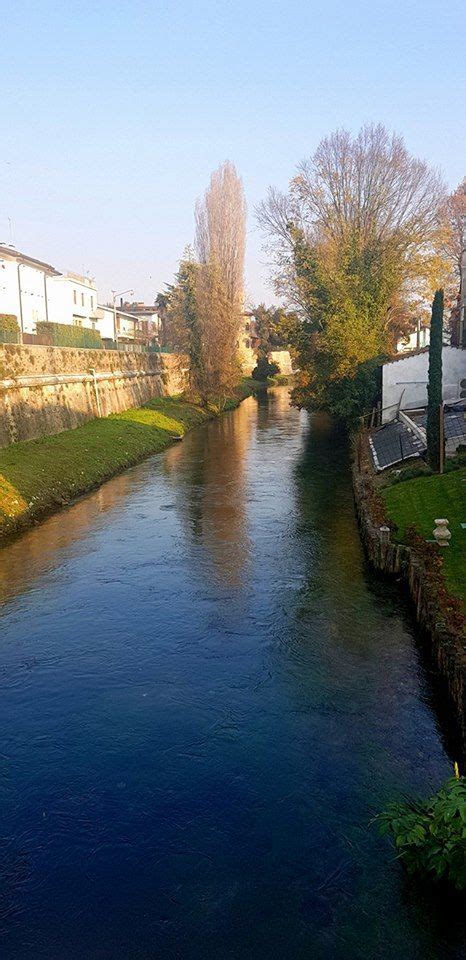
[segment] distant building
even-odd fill
[[[99,304],[96,283],[92,278],[71,272],[63,273],[47,263],[19,252],[12,245],[0,244],[0,314],[6,314],[16,317],[21,333],[30,337],[29,342],[33,342],[37,323],[44,321],[93,329],[99,332],[103,340],[118,340],[125,343],[148,345],[155,341],[160,341],[161,321],[156,307],[140,302],[126,303],[120,298],[119,306]]]
[[[238,355],[242,371],[246,375],[250,375],[256,366],[257,360],[257,352],[260,341],[257,328],[257,321],[252,313],[248,312],[243,314],[243,321],[238,344]]]
[[[139,318],[119,307],[107,304],[108,305],[99,305],[97,309],[97,327],[103,340],[117,340],[123,343],[131,343],[142,344],[146,343],[145,334],[141,331]]]
[[[0,244],[0,312],[15,316],[22,333],[31,334],[36,333],[36,323],[44,321],[82,326],[95,329],[97,322],[97,292],[95,281],[90,278],[71,273],[63,274],[47,263],[17,251],[14,247]]]
[[[140,329],[140,322],[138,318],[125,310],[118,308],[116,312],[117,322],[117,332],[119,340],[129,342],[143,342],[143,338]]]
[[[14,315],[22,332],[35,333],[36,322],[50,320],[49,311],[52,281],[62,276],[58,271],[49,264],[19,252],[13,246],[0,244],[0,313]]]
[[[417,328],[406,336],[398,340],[396,347],[397,353],[403,353],[421,349],[429,345],[430,341],[430,327],[428,324],[418,321]]]
[[[98,318],[97,311],[98,297],[96,284],[94,280],[88,277],[73,273],[68,273],[59,278],[54,284],[60,289],[57,299],[56,314],[54,318],[55,322],[69,323],[94,329],[98,329]]]
[[[112,306],[108,305],[97,305],[97,328],[102,338],[112,341],[114,340],[115,329],[114,324],[114,311]]]
[[[126,302],[122,304],[122,309],[128,314],[132,315],[139,321],[138,330],[138,334],[142,341],[148,344],[155,340],[160,343],[161,339],[162,326],[159,314],[155,305],[147,305],[143,302],[134,302],[132,303]]]

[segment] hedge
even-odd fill
[[[0,314],[0,343],[17,343],[19,340],[19,327],[16,315],[4,314]]]
[[[98,349],[103,347],[100,333],[96,330],[78,326],[65,324],[53,323],[45,321],[38,321],[36,325],[37,334],[50,338],[52,345],[56,346],[69,347]]]

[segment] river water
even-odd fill
[[[406,882],[388,844],[369,821],[386,802],[404,792],[429,793],[451,774],[455,742],[439,724],[434,687],[417,649],[414,626],[396,591],[372,579],[365,569],[355,521],[345,444],[326,420],[290,409],[286,388],[243,403],[238,410],[187,435],[183,442],[129,471],[19,539],[0,554],[2,610],[0,649],[0,954],[4,960],[330,960],[464,958],[464,928],[457,908],[446,909]]]

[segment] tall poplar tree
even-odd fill
[[[240,373],[237,355],[242,319],[244,292],[244,271],[246,207],[242,183],[233,164],[227,160],[213,173],[204,196],[196,205],[196,247],[199,263],[196,285],[196,303],[198,323],[201,333],[202,376],[199,380],[199,393],[204,402],[214,400],[219,402],[231,391],[238,379]]]

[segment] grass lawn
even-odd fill
[[[0,450],[0,540],[13,534],[73,499],[148,456],[165,448],[173,439],[214,416],[217,411],[208,411],[179,397],[164,397],[151,400],[142,407],[92,421],[78,428],[38,439],[15,444]],[[247,383],[241,383],[236,395],[227,401],[224,409],[231,409],[252,392]]]
[[[461,523],[466,523],[466,467],[441,475],[424,476],[392,485],[381,490],[387,506],[389,516],[398,526],[397,538],[402,540],[406,526],[414,524],[419,534],[426,539],[433,539],[434,519],[447,517],[452,535],[449,547],[444,549],[444,570],[447,583],[452,593],[466,601],[466,529],[461,529]]]

